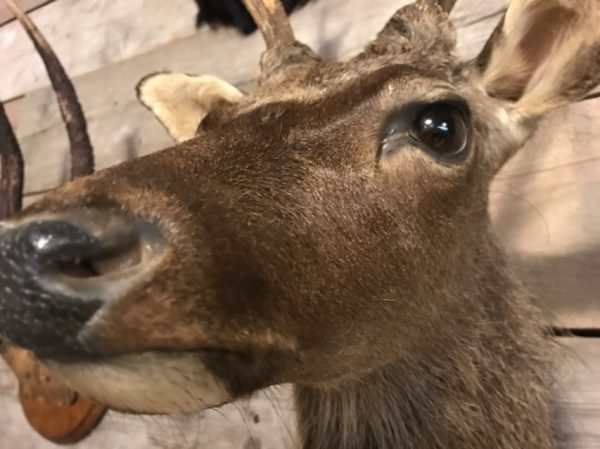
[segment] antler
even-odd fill
[[[419,49],[419,53],[434,56],[438,60],[445,60],[449,58],[455,45],[456,39],[455,30],[448,17],[457,0],[415,0],[415,2],[400,8],[390,19],[376,37],[357,58],[363,58],[378,57],[383,54],[401,54],[410,53],[415,48]]]
[[[309,65],[319,63],[320,59],[309,47],[295,40],[294,34],[280,0],[242,0],[256,23],[265,41],[267,49],[262,55],[260,64],[261,74],[258,80],[259,84],[277,73],[285,78],[289,76],[297,78],[298,72],[294,74],[280,70],[293,64],[296,68],[300,65]]]
[[[20,210],[22,205],[24,173],[23,164],[23,156],[5,111],[4,106],[0,101],[0,219],[6,219]]]
[[[65,123],[70,144],[71,160],[71,178],[92,174],[94,168],[94,159],[92,146],[88,135],[86,121],[73,85],[57,57],[44,37],[36,26],[22,10],[11,0],[4,0],[7,6],[22,25],[32,41],[43,61],[56,94],[60,111]]]
[[[262,35],[264,39],[268,49],[270,49],[278,46],[295,42],[294,35],[286,14],[279,0],[243,0],[244,4],[250,13]]]
[[[442,10],[448,14],[450,14],[450,13],[455,5],[457,0],[418,0],[417,2],[418,4],[422,4],[430,6],[439,6]]]

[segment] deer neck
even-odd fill
[[[555,448],[552,433],[552,415],[549,403],[549,356],[536,315],[517,288],[504,289],[495,281],[494,288],[484,287],[484,291],[466,303],[467,310],[458,311],[456,317],[462,321],[460,326],[450,326],[453,332],[444,334],[442,325],[422,342],[417,342],[407,356],[381,367],[361,378],[331,387],[297,386],[295,392],[299,429],[304,449],[394,449],[405,448],[516,449],[528,447],[546,449]]]

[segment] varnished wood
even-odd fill
[[[61,405],[52,404],[44,400],[40,400],[28,397],[20,392],[19,398],[25,416],[30,425],[41,435],[50,441],[60,444],[74,444],[86,438],[97,426],[108,411],[105,407],[86,400],[76,395],[72,403]]]
[[[54,443],[65,444],[75,443],[86,437],[98,424],[106,412],[106,408],[81,398],[63,384],[55,379],[45,366],[39,362],[33,354],[24,350],[0,344],[0,353],[11,368],[19,381],[18,396],[24,415],[29,423],[38,433]]]
[[[105,415],[107,408],[84,399],[71,390],[55,378],[51,373],[31,352],[6,345],[0,341],[0,354],[7,363],[18,380],[18,396],[24,415],[31,426],[41,435],[54,443],[69,444],[77,442],[84,438],[95,428]]]

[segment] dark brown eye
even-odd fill
[[[466,112],[462,106],[447,102],[441,102],[433,104],[427,106],[418,113],[410,131],[411,136],[428,150],[444,158],[452,158],[457,157],[467,149],[469,137],[469,126]]]

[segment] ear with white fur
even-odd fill
[[[158,73],[146,77],[139,82],[137,86],[138,99],[153,112],[169,133],[178,143],[195,137],[199,124],[214,107],[224,102],[235,103],[244,95],[237,88],[218,78],[210,75],[194,76],[178,73]]]
[[[478,64],[484,89],[492,96],[507,101],[507,110],[518,122],[536,119],[551,109],[580,100],[600,83],[600,0],[512,0],[504,18],[478,60]]]

